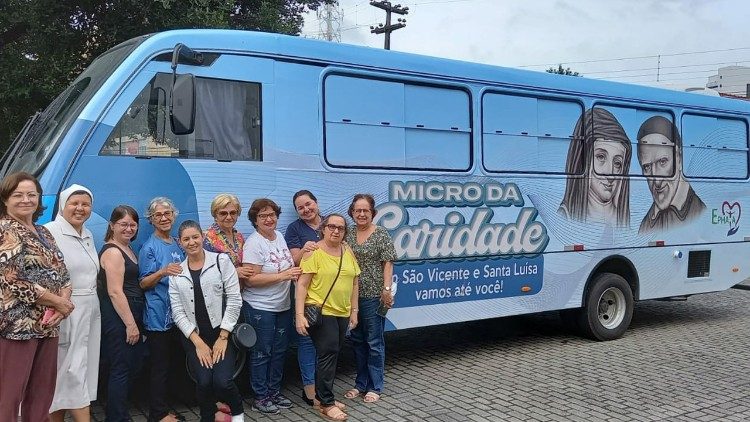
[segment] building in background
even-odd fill
[[[718,69],[718,74],[709,77],[706,88],[716,90],[721,96],[730,97],[750,98],[750,67],[742,66],[727,66]]]

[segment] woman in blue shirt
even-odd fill
[[[167,389],[170,355],[177,343],[170,306],[169,290],[169,276],[177,276],[183,271],[180,265],[185,256],[176,239],[172,237],[171,231],[178,212],[172,201],[165,197],[156,197],[150,201],[146,214],[147,218],[154,228],[154,232],[143,245],[139,253],[140,285],[145,292],[146,303],[144,317],[144,323],[151,361],[150,382],[150,400],[149,421],[173,422],[181,418],[170,411],[167,401]]]

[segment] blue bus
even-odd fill
[[[175,201],[182,219],[196,219],[207,227],[212,221],[208,205],[218,192],[233,192],[246,207],[256,197],[270,197],[283,206],[280,229],[296,218],[290,204],[293,193],[306,188],[317,194],[322,213],[345,211],[354,193],[371,192],[378,202],[376,222],[391,232],[398,255],[393,279],[399,286],[396,306],[388,315],[389,330],[558,310],[563,319],[596,340],[618,339],[629,325],[635,301],[722,291],[749,277],[750,231],[742,216],[748,200],[748,129],[750,106],[747,102],[610,82],[490,66],[272,34],[225,30],[179,30],[143,36],[120,44],[96,59],[47,109],[31,118],[2,160],[1,174],[22,170],[37,174],[44,188],[45,219],[51,218],[58,192],[74,182],[89,187],[96,197],[89,226],[100,240],[113,207],[123,202],[143,211],[151,197],[166,195]],[[249,221],[239,221],[238,230],[251,232]],[[151,234],[145,226],[140,240]]]

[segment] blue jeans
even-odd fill
[[[298,339],[298,362],[301,374],[302,382],[303,386],[311,385],[315,385],[315,373],[317,358],[316,350],[313,342],[310,336],[302,336],[297,333]]]
[[[243,302],[242,310],[246,321],[255,329],[257,337],[256,343],[250,351],[248,358],[251,365],[251,372],[250,381],[256,400],[264,399],[279,392],[283,375],[284,360],[289,340],[289,333],[292,328],[292,309],[279,312],[265,311],[252,308],[247,302]]]
[[[380,394],[383,388],[385,355],[384,330],[385,318],[376,313],[380,304],[380,298],[359,298],[359,305],[358,326],[350,333],[356,360],[357,372],[355,388],[363,393],[371,391]]]
[[[291,331],[290,343],[291,341],[293,345],[296,340],[298,356],[298,363],[300,370],[303,386],[315,385],[315,375],[317,360],[317,353],[313,342],[310,336],[303,336],[296,332],[295,326],[293,324]],[[293,307],[295,302],[295,290],[292,288],[291,302]]]

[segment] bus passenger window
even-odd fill
[[[470,97],[466,91],[453,87],[411,84],[401,81],[338,75],[329,75],[325,83],[325,138],[324,142],[326,162],[335,167],[456,171],[467,171],[472,165]]]
[[[707,115],[685,114],[682,119],[682,129],[684,149],[683,161],[684,173],[688,178],[734,179],[745,179],[748,175],[748,132],[746,123],[739,119],[733,119]]]
[[[567,99],[547,98],[501,93],[488,93],[483,96],[482,107],[483,125],[482,140],[484,169],[493,172],[582,175],[585,167],[580,159],[582,138],[575,131],[577,122],[582,118],[584,110],[579,102]]]
[[[171,78],[171,74],[159,73],[144,88],[125,112],[105,143],[100,155],[115,155],[186,158],[223,160],[262,161],[260,84],[207,78],[196,78],[196,125],[194,133],[187,135],[176,135],[171,132],[168,113]]]

